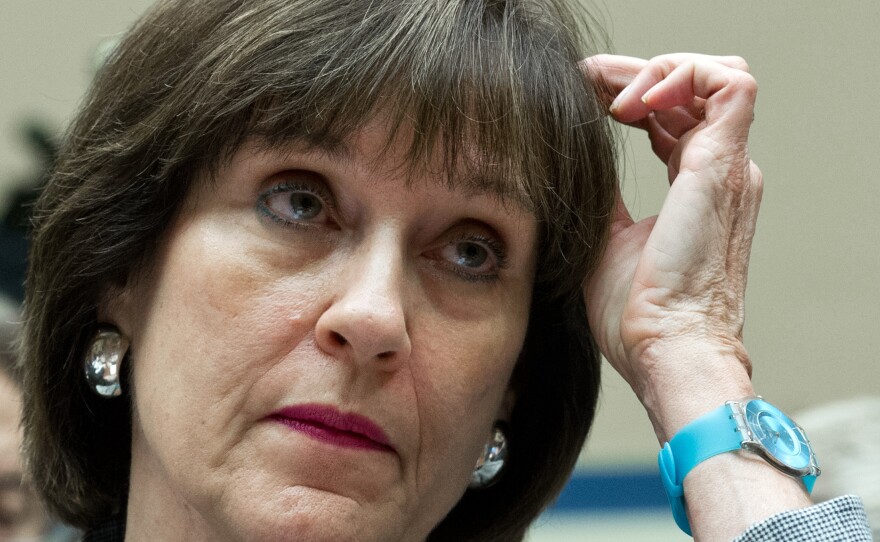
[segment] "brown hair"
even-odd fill
[[[614,202],[616,177],[613,147],[605,114],[592,85],[578,68],[585,25],[559,0],[445,0],[362,2],[327,0],[174,0],[159,3],[129,32],[98,75],[68,133],[57,167],[37,206],[27,290],[22,354],[26,372],[26,445],[31,473],[51,509],[69,523],[86,528],[124,510],[128,487],[131,407],[127,397],[103,402],[85,387],[81,360],[84,347],[96,326],[96,304],[109,285],[124,285],[140,268],[150,265],[157,246],[199,173],[216,170],[248,137],[256,136],[272,147],[293,140],[325,144],[339,141],[379,112],[391,114],[393,126],[410,125],[415,133],[408,158],[411,164],[423,162],[434,149],[444,149],[447,165],[465,163],[475,174],[466,177],[530,206],[541,226],[538,273],[525,349],[513,376],[517,397],[510,426],[511,457],[500,481],[489,489],[469,491],[434,531],[429,540],[517,540],[565,484],[592,422],[599,386],[599,357],[588,331],[581,287],[603,250]],[[477,159],[468,159],[464,146],[481,150]]]

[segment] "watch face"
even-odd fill
[[[756,439],[762,444],[767,453],[789,468],[800,470],[807,469],[810,465],[811,452],[809,443],[803,431],[789,418],[778,409],[769,403],[760,399],[756,399],[748,402],[745,409],[745,418]]]

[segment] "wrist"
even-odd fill
[[[728,538],[746,526],[783,510],[807,506],[811,503],[807,494],[820,472],[804,431],[774,406],[761,398],[756,397],[741,401],[732,401],[700,417],[683,428],[666,444],[658,455],[661,477],[669,499],[675,521],[687,534],[712,532],[710,539],[718,539],[719,527],[725,531]]]
[[[750,526],[781,512],[807,507],[813,504],[802,482],[781,472],[756,455],[741,451],[714,456],[696,466],[684,482],[684,495],[691,526],[697,538],[709,540],[730,540]]]
[[[726,343],[714,341],[692,341],[658,342],[641,351],[639,365],[645,368],[641,377],[633,387],[648,414],[660,444],[667,442],[683,427],[695,419],[727,402],[756,394],[751,382],[748,357],[741,343]]]

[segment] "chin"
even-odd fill
[[[396,540],[423,540],[427,533],[420,538],[404,536],[399,517],[394,517],[375,506],[365,505],[347,497],[308,487],[296,487],[285,491],[283,497],[271,505],[266,502],[252,503],[249,509],[230,510],[226,518],[219,520],[230,528],[226,540],[295,542],[382,542]]]

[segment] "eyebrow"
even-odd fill
[[[502,202],[512,202],[528,209],[531,205],[529,198],[515,190],[502,179],[486,175],[484,171],[476,171],[454,177],[452,181],[437,181],[435,185],[442,186],[451,192],[459,190],[469,197],[489,196],[497,199]],[[280,141],[264,141],[260,148],[270,151],[286,153],[304,152],[346,165],[350,165],[356,160],[356,154],[351,145],[342,140],[324,139],[317,141],[310,141],[305,137],[298,137]],[[414,183],[407,181],[407,187],[411,188]]]
[[[299,153],[315,154],[331,160],[338,161],[348,164],[354,160],[354,154],[349,145],[342,141],[323,140],[319,141],[311,141],[306,137],[273,138],[262,136],[254,136],[246,139],[241,148],[252,144],[254,151],[284,155]]]
[[[347,164],[351,164],[354,160],[354,153],[351,148],[346,142],[342,141],[323,140],[319,142],[310,142],[304,141],[307,151],[323,155],[327,158]],[[294,141],[295,145],[299,141]]]

